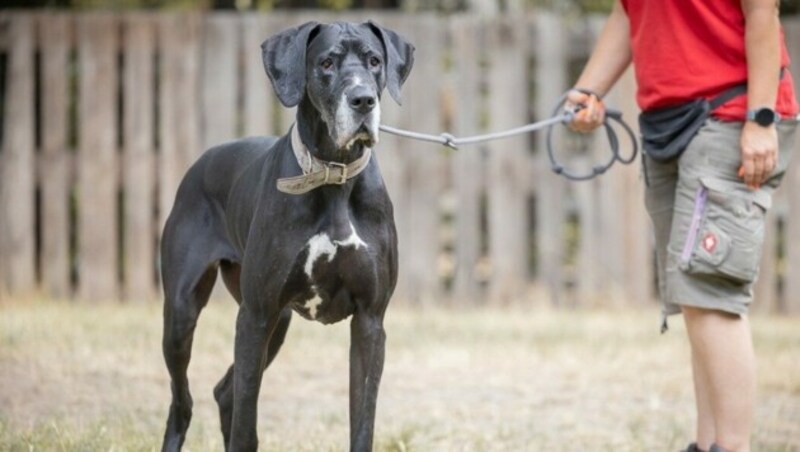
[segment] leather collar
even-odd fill
[[[291,145],[295,156],[304,175],[277,179],[277,187],[279,191],[289,194],[303,194],[324,185],[342,185],[351,179],[359,175],[369,164],[372,152],[371,148],[365,148],[362,156],[349,164],[321,160],[313,156],[300,138],[296,124],[292,126]]]

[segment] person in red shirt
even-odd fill
[[[587,64],[568,97],[567,108],[579,108],[570,126],[577,131],[590,132],[603,123],[605,111],[601,98],[633,62],[638,87],[637,102],[644,113],[679,108],[699,99],[710,100],[739,86],[743,93],[714,108],[679,155],[666,160],[645,149],[643,160],[646,185],[645,202],[654,227],[660,295],[664,304],[664,329],[667,315],[683,313],[690,342],[697,415],[696,436],[688,451],[749,451],[756,392],[755,358],[747,315],[763,243],[764,216],[787,167],[796,138],[798,107],[776,0],[617,0]]]

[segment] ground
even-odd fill
[[[378,405],[376,451],[549,451],[677,451],[690,440],[694,422],[687,344],[681,318],[672,318],[670,332],[660,336],[657,308],[628,311],[559,311],[521,308],[425,308],[391,305],[387,317],[387,358]],[[92,305],[35,301],[0,305],[0,450],[158,450],[168,407],[169,385],[160,352],[160,306],[156,304]],[[260,401],[259,430],[262,450],[346,450],[348,446],[348,329],[346,322],[326,327],[294,317],[284,349],[264,377]],[[800,442],[800,318],[755,317],[754,327],[759,365],[759,395],[754,442],[754,451],[799,451]],[[190,373],[195,409],[186,444],[189,451],[223,450],[212,388],[231,362],[235,304],[215,299],[202,315],[196,336]]]

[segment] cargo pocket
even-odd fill
[[[738,183],[712,178],[702,178],[695,200],[693,216],[681,256],[680,265],[681,270],[690,274],[722,276],[741,284],[751,283],[755,280],[758,270],[764,239],[765,214],[771,203],[771,196],[760,191],[750,192],[744,191]]]

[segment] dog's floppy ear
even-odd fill
[[[387,81],[387,87],[393,99],[399,104],[401,104],[401,96],[400,89],[407,78],[412,68],[414,60],[414,46],[406,41],[399,35],[393,31],[382,27],[371,21],[367,21],[368,25],[381,41],[383,45],[386,59]]]
[[[263,62],[265,70],[272,83],[275,92],[281,103],[287,107],[293,107],[299,104],[305,92],[306,82],[306,51],[310,35],[320,26],[318,22],[308,22],[302,25],[285,30],[265,40],[261,45]]]

